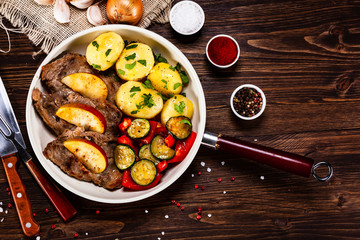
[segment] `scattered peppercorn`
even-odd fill
[[[218,182],[221,182],[223,180],[220,178],[218,178]]]
[[[179,203],[176,204],[179,208],[181,204]]]
[[[201,215],[197,215],[197,220],[200,220],[201,219]]]
[[[76,238],[80,235],[77,233],[75,233],[74,236]]]
[[[198,212],[201,213],[202,209],[201,207],[198,207]]]
[[[201,171],[199,171],[198,173],[199,177],[201,175]]]
[[[255,115],[260,112],[261,109],[263,104],[262,98],[260,93],[255,89],[247,87],[244,87],[239,90],[235,95],[233,99],[233,105],[236,112],[243,116],[247,117],[251,117]]]
[[[230,178],[231,181],[235,181],[235,178],[233,177]]]
[[[9,187],[7,187],[6,190],[8,193],[10,191]]]
[[[184,206],[181,206],[181,211],[184,211],[185,207],[184,209]]]
[[[49,211],[47,208],[43,211],[46,213],[50,212]]]
[[[12,208],[13,206],[10,202],[8,205],[8,208]]]
[[[202,185],[201,190],[204,190],[206,188],[203,186]]]
[[[96,210],[96,214],[100,214],[100,210]]]
[[[51,228],[53,231],[56,227],[57,226],[53,224],[51,227]]]
[[[199,186],[197,185],[193,186],[196,188],[194,189],[198,189]]]
[[[34,212],[33,214],[34,218],[36,214]]]

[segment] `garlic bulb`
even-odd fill
[[[80,9],[85,9],[89,7],[94,1],[95,0],[70,0],[70,4],[71,4],[76,7]]]
[[[93,25],[97,26],[99,25],[103,25],[105,22],[104,18],[102,17],[100,9],[98,5],[99,4],[95,4],[89,7],[88,6],[87,13],[87,18],[89,22]]]
[[[65,1],[66,0],[55,0],[54,11],[54,18],[55,18],[57,22],[62,23],[68,23],[70,20],[70,9],[68,5]]]
[[[54,0],[34,0],[37,4],[42,5],[52,5],[54,2]]]

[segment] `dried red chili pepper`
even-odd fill
[[[168,160],[167,159],[167,163],[172,163],[179,162],[183,160],[184,160],[191,148],[195,141],[197,135],[195,132],[191,132],[190,136],[186,139],[177,141],[175,147],[175,155],[172,159]]]
[[[142,186],[135,183],[131,177],[131,174],[129,169],[123,172],[123,178],[122,183],[123,187],[133,190],[144,190],[149,189],[157,185],[162,177],[162,175],[161,173],[157,173],[155,180],[149,185],[145,186]]]

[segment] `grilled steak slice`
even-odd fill
[[[97,71],[90,66],[87,62],[85,56],[75,53],[67,53],[62,57],[42,67],[42,71],[41,78],[42,82],[46,87],[50,93],[57,93],[62,96],[66,97],[73,92],[73,91],[61,82],[61,79],[68,75],[75,73],[81,73],[81,72],[94,74],[101,78],[107,86],[108,90],[108,99],[107,99],[110,103],[115,104],[115,100],[114,98],[117,91],[121,84],[114,78],[115,74],[109,70],[105,73]]]
[[[32,96],[35,108],[42,118],[47,125],[53,130],[56,135],[60,135],[67,129],[73,130],[75,127],[74,125],[70,124],[56,116],[56,111],[63,105],[69,103],[81,103],[89,105],[97,109],[105,118],[107,123],[106,134],[115,135],[119,134],[118,124],[120,123],[122,115],[121,111],[115,106],[103,100],[98,100],[86,98],[79,94],[75,92],[71,92],[65,97],[58,92],[51,94],[42,93],[39,89],[35,88],[33,91]]]
[[[45,157],[49,159],[69,175],[78,179],[89,182],[91,181],[97,185],[109,189],[121,188],[122,178],[122,174],[115,165],[113,157],[113,150],[116,145],[116,138],[110,137],[107,135],[101,134],[94,132],[85,131],[79,127],[73,131],[67,130],[53,141],[47,145],[43,152]],[[63,142],[69,139],[73,139],[74,138],[84,138],[94,142],[104,150],[108,158],[108,166],[103,172],[98,174],[90,172],[73,154],[64,147]]]

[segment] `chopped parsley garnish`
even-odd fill
[[[134,59],[136,57],[136,53],[134,53],[130,55],[125,57],[125,58],[127,61],[131,59]]]
[[[179,73],[181,71],[181,67],[180,63],[176,63],[178,64],[175,66],[175,68]]]
[[[99,47],[99,44],[96,42],[98,41],[94,41],[93,40],[92,45],[96,47],[97,51]]]
[[[129,70],[133,69],[135,67],[136,63],[136,61],[135,61],[131,64],[125,64],[125,68]]]
[[[131,114],[135,114],[139,112],[139,110],[135,110],[131,112]]]
[[[126,46],[125,50],[126,48],[126,50],[131,49],[133,49],[137,47],[139,45],[137,44],[133,44]]]
[[[143,87],[144,87],[148,89],[154,89],[154,88],[151,83],[151,81],[147,79],[148,80],[145,80],[143,84],[142,83]]]
[[[189,124],[187,125],[192,126],[191,122],[187,119],[183,119],[180,123]]]
[[[171,69],[173,71],[177,70],[172,66],[170,65],[169,69]]]
[[[125,71],[121,70],[122,69],[117,69],[117,72],[121,75],[125,75]]]
[[[96,64],[93,64],[92,66],[94,69],[101,70],[101,66]]]
[[[139,60],[136,62],[138,62],[144,66],[146,67],[146,60]]]
[[[130,92],[134,92],[141,91],[140,88],[140,87],[133,86],[130,90]]]
[[[112,50],[113,49],[107,49],[107,51],[105,53],[106,57],[109,55]]]
[[[135,92],[131,94],[130,97],[131,99],[136,93]]]
[[[144,94],[141,96],[144,100],[138,104],[136,104],[137,110],[132,111],[131,114],[135,114],[141,109],[145,107],[152,108],[150,107],[156,106],[155,102],[154,101],[151,94],[150,93],[148,94]]]
[[[188,84],[189,82],[188,76],[186,75],[185,71],[183,71],[179,72],[179,73],[182,80],[183,84]]]
[[[165,83],[166,85],[167,83],[167,81],[163,79],[161,81]]]
[[[175,83],[173,89],[174,90],[175,90],[179,87],[183,85],[180,83]]]
[[[184,108],[185,108],[185,104],[184,101],[181,101],[178,106],[175,102],[174,105],[174,107],[175,111],[179,113],[179,114],[183,114]]]
[[[161,54],[156,54],[155,57],[155,61],[160,62],[168,63],[167,59],[161,56]]]
[[[168,100],[168,98],[164,96],[159,92],[156,94],[161,97],[164,101]]]

